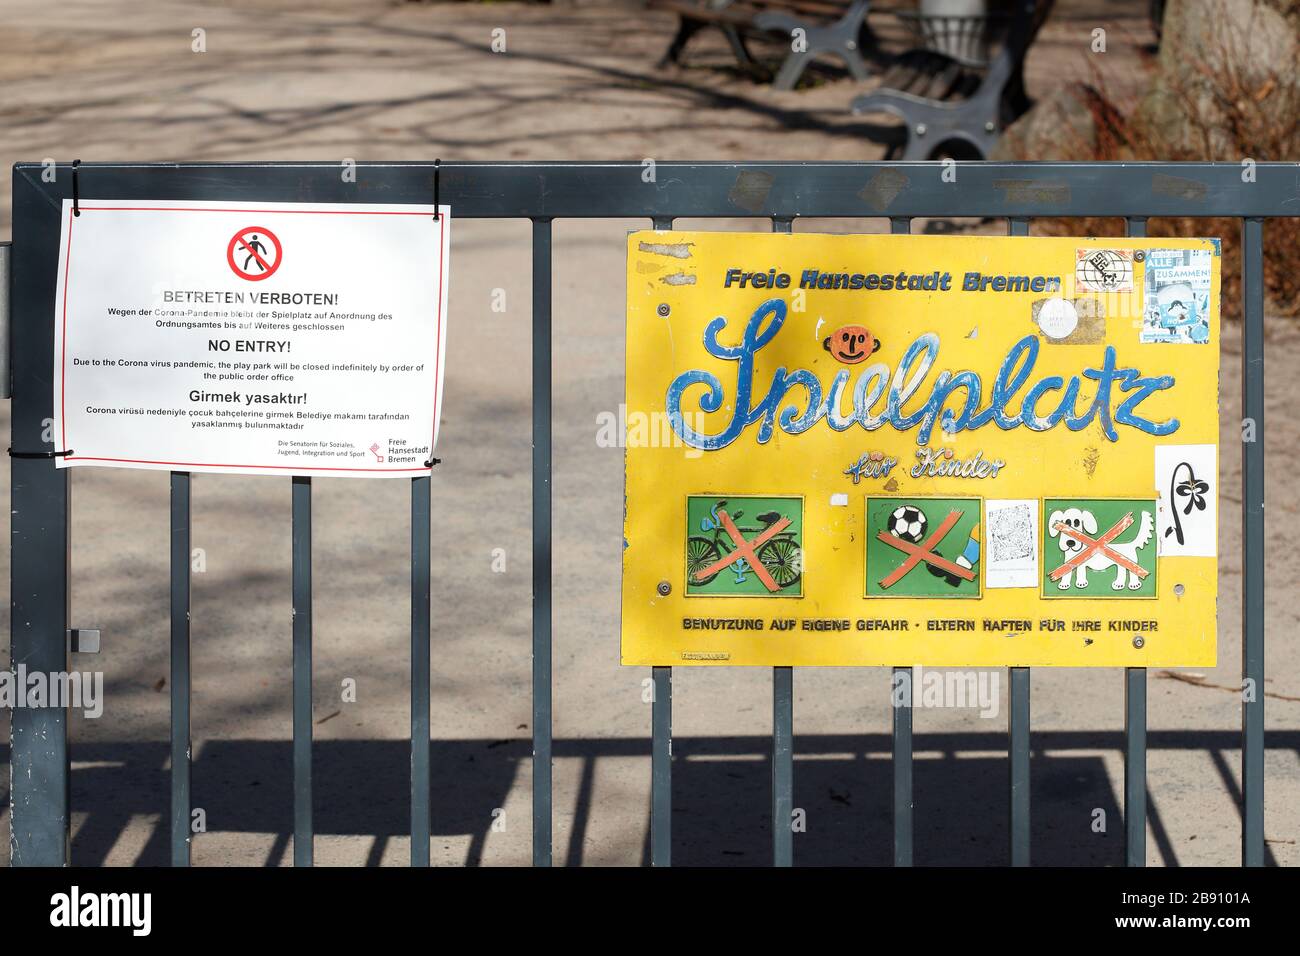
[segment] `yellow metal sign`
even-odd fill
[[[645,231],[630,235],[628,252],[626,516],[623,566],[622,657],[625,664],[1206,666],[1215,664],[1218,466],[1219,248],[1215,240],[790,235]]]

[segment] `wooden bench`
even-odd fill
[[[864,80],[870,76],[865,57],[875,53],[875,41],[865,21],[871,0],[647,0],[650,8],[671,11],[679,16],[679,28],[659,65],[680,64],[686,44],[702,29],[714,26],[724,34],[742,69],[756,76],[770,75],[749,51],[746,40],[758,36],[784,35],[792,47],[772,82],[776,89],[792,90],[810,62],[816,57],[826,55],[840,60],[855,79]],[[796,30],[802,31],[800,48],[795,48]]]
[[[926,160],[945,154],[964,159],[985,159],[1004,128],[1033,105],[1024,88],[1023,65],[1028,50],[1051,9],[1054,0],[1015,0],[1005,11],[981,17],[923,17],[917,14],[902,15],[914,20],[919,45],[896,58],[882,73],[880,87],[851,101],[854,114],[884,113],[902,120],[905,138],[899,159]]]

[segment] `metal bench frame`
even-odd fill
[[[835,22],[811,22],[792,11],[767,10],[757,13],[752,19],[753,29],[761,33],[783,34],[792,40],[796,30],[804,31],[805,48],[797,51],[792,48],[773,80],[773,88],[792,91],[812,60],[820,56],[830,56],[841,61],[854,80],[865,81],[871,74],[860,45],[871,0],[854,0]],[[762,68],[746,46],[743,24],[703,16],[709,13],[724,11],[731,7],[735,0],[708,0],[700,6],[701,18],[694,18],[679,10],[680,23],[678,31],[659,65],[681,64],[684,48],[691,38],[706,27],[715,27],[723,32],[742,68],[753,74],[761,74]]]
[[[961,143],[975,150],[980,158],[987,157],[1001,135],[1003,124],[1003,106],[1010,83],[1018,78],[1032,37],[1031,20],[1035,13],[1035,3],[1027,2],[1020,16],[1014,16],[1000,49],[990,62],[975,92],[968,98],[953,102],[931,99],[900,90],[884,88],[856,97],[851,104],[853,114],[885,113],[896,117],[903,123],[906,139],[898,159],[906,161],[932,159],[940,148],[946,144]]]

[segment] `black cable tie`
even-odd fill
[[[424,462],[424,467],[431,468],[436,465],[441,463],[441,459],[435,457],[428,460]]]
[[[433,193],[433,203],[435,207],[433,218],[436,222],[439,218],[440,170],[440,159],[436,158],[434,162]]]
[[[70,449],[64,451],[42,452],[20,452],[14,451],[11,447],[6,451],[11,458],[24,459],[49,459],[74,455],[74,450]]]
[[[79,180],[78,169],[81,162],[79,159],[74,159],[72,163],[72,189],[73,211],[74,217],[80,217],[79,198]]]

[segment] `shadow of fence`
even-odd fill
[[[684,737],[673,742],[673,836],[675,865],[767,865],[771,860],[770,736]],[[887,734],[795,735],[795,805],[806,813],[807,826],[794,843],[797,865],[890,865],[892,833],[890,739]],[[1004,732],[915,735],[915,860],[918,865],[1003,865],[1007,858],[1008,772]],[[1121,732],[1047,731],[1033,734],[1032,789],[1033,862],[1037,865],[1123,865],[1122,801],[1104,766],[1103,753],[1122,751]],[[98,866],[141,815],[155,815],[137,865],[167,865],[169,782],[167,741],[73,744],[72,806],[86,816],[72,843],[73,864]],[[326,740],[314,746],[314,821],[316,834],[373,837],[368,863],[378,864],[388,839],[409,834],[409,744],[400,740]],[[209,740],[198,749],[193,766],[194,805],[204,809],[209,832],[272,834],[276,838],[265,862],[275,866],[287,858],[292,836],[292,756],[290,740]],[[530,758],[529,740],[464,739],[432,741],[432,833],[470,838],[464,863],[478,866],[494,819]],[[576,794],[557,793],[556,862],[580,866],[591,819],[600,812],[595,770],[600,759],[647,759],[650,745],[646,739],[556,739],[555,759],[580,761]],[[1233,802],[1241,801],[1236,772],[1239,732],[1173,731],[1150,732],[1149,750],[1203,751]],[[1155,801],[1149,797],[1148,813],[1154,847],[1166,866],[1180,863]],[[1268,732],[1265,748],[1300,753],[1300,731]],[[646,837],[639,862],[648,862],[648,793],[641,813]],[[1097,809],[1105,812],[1106,832],[1093,832]],[[0,762],[8,764],[8,747],[0,747]],[[0,791],[6,812],[9,793]]]

